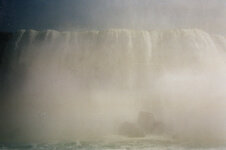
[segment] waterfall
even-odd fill
[[[151,112],[166,124],[174,134],[189,136],[197,131],[201,138],[209,132],[219,134],[222,130],[224,114],[221,119],[216,117],[224,113],[226,95],[224,93],[226,77],[225,63],[226,41],[225,37],[218,35],[211,35],[201,30],[197,29],[153,30],[148,31],[117,29],[110,30],[62,32],[51,30],[44,31],[22,30],[15,33],[4,53],[3,69],[7,74],[6,81],[1,86],[4,90],[8,103],[3,108],[10,108],[10,113],[4,112],[9,118],[0,128],[9,127],[3,134],[8,134],[17,129],[25,138],[31,137],[37,134],[41,137],[52,137],[77,136],[82,137],[89,132],[89,136],[98,133],[106,133],[105,131],[114,130],[116,124],[125,120],[135,120],[139,111],[143,110]],[[208,124],[208,128],[203,128],[209,122],[219,122],[219,128]],[[191,128],[185,129],[187,125],[177,125],[186,123]],[[195,116],[201,109],[203,113]]]
[[[140,78],[149,78],[149,74],[157,71],[161,72],[165,70],[193,68],[208,66],[217,57],[223,57],[225,50],[225,38],[221,37],[217,42],[216,38],[200,30],[192,29],[157,31],[140,31],[120,30],[95,31],[65,32],[60,32],[52,30],[44,31],[22,30],[15,34],[13,44],[13,49],[10,58],[12,60],[18,65],[29,65],[37,61],[45,61],[45,66],[52,65],[60,67],[72,67],[67,69],[77,75],[100,78],[106,81],[105,84],[113,80],[121,78],[121,84],[126,88],[133,88],[133,86],[137,86]],[[74,71],[78,69],[80,71]]]

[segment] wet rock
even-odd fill
[[[128,122],[124,122],[124,124],[123,122],[119,128],[119,134],[129,137],[144,137],[145,135],[142,129],[139,128],[136,124]]]
[[[141,111],[143,112],[140,112],[138,116],[137,123],[142,130],[147,134],[153,134],[160,133],[164,132],[164,124],[155,118],[153,114],[152,113]]]
[[[144,111],[140,112],[138,116],[137,123],[141,129],[142,129],[146,132],[144,133],[150,133],[154,130],[156,121],[155,120],[154,116],[153,114],[148,112],[142,112]]]
[[[137,120],[137,122],[133,123],[129,122],[125,122],[120,125],[119,130],[119,134],[129,137],[144,137],[145,135],[152,134],[161,134],[165,132],[165,129],[164,124],[156,119],[153,114],[148,112],[143,111],[139,113]]]

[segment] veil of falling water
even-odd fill
[[[3,141],[51,141],[99,138],[117,134],[118,127],[124,122],[136,122],[139,112],[143,111],[151,113],[166,126],[163,135],[168,135],[180,140],[189,140],[207,142],[212,141],[221,142],[225,140],[226,134],[226,113],[225,109],[226,103],[225,85],[226,77],[226,67],[225,60],[226,40],[224,36],[212,35],[197,29],[184,29],[160,31],[142,31],[118,30],[69,32],[61,32],[50,30],[45,31],[23,30],[15,33],[4,54],[4,64],[1,70],[1,97],[6,100],[1,101],[0,131]]]

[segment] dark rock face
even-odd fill
[[[12,40],[13,34],[14,33],[4,32],[0,32],[0,67],[2,65],[3,61],[3,56],[5,52],[7,45],[10,40],[11,38]]]
[[[7,70],[7,62],[11,61],[6,59],[8,58],[5,57],[8,44],[13,37],[13,33],[1,32],[0,33],[0,101],[3,101],[4,98],[5,100],[4,96],[6,93],[8,89],[6,88],[8,75],[7,72],[8,68]]]

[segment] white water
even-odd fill
[[[10,127],[4,131],[6,135],[16,130],[15,135],[21,137],[20,140],[30,141],[43,140],[67,140],[80,139],[104,136],[111,134],[117,134],[118,125],[125,121],[135,121],[139,111],[147,111],[152,113],[167,126],[167,134],[186,141],[195,141],[207,143],[211,141],[218,142],[224,141],[226,136],[226,113],[225,108],[226,104],[225,97],[226,66],[225,61],[226,39],[222,36],[213,36],[203,31],[195,29],[179,29],[177,30],[155,31],[141,31],[119,30],[68,32],[60,32],[51,30],[45,31],[22,30],[15,34],[14,38],[11,42],[7,56],[10,60],[10,87],[7,107],[9,111],[4,113],[11,119],[5,119],[5,126]]]

